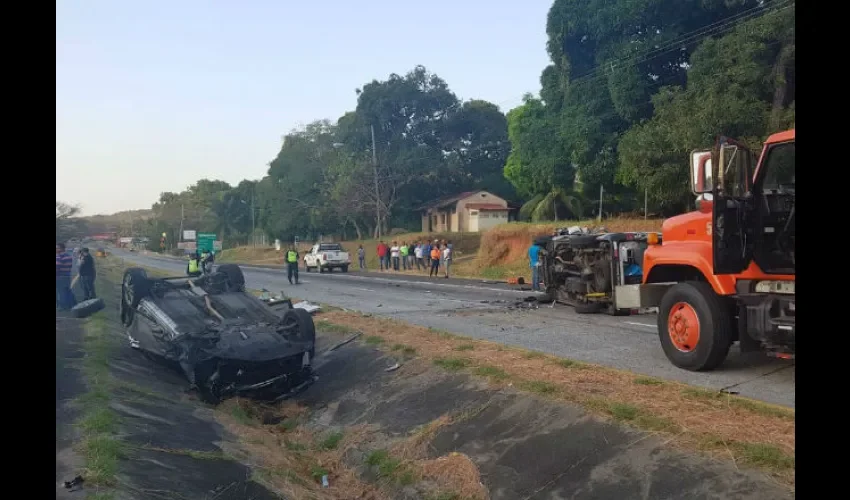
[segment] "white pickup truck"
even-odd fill
[[[309,253],[305,254],[304,259],[305,268],[307,272],[318,269],[320,273],[326,270],[330,271],[336,268],[340,268],[343,272],[347,272],[351,263],[349,254],[345,252],[341,245],[337,243],[320,243],[314,245]]]

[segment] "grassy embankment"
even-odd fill
[[[528,246],[535,237],[550,234],[555,228],[575,225],[593,227],[597,222],[589,221],[564,221],[556,223],[512,223],[500,225],[483,233],[408,233],[395,235],[384,239],[385,241],[410,242],[428,239],[451,240],[455,251],[452,273],[457,277],[483,278],[497,280],[520,276],[530,279],[527,257]],[[240,247],[223,251],[218,261],[270,265],[281,264],[281,255],[272,248]],[[653,231],[660,230],[662,220],[658,219],[608,219],[602,225],[610,231]],[[356,250],[361,244],[366,251],[368,269],[374,270],[379,268],[376,254],[377,240],[356,240],[343,242],[344,248],[351,253],[353,263],[352,270],[357,271]],[[301,244],[299,251],[309,251],[310,244]]]

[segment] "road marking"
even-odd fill
[[[655,325],[648,324],[633,322],[626,321],[623,323],[631,325],[644,327],[654,329],[658,327]]]
[[[355,287],[351,287],[357,290],[360,290],[370,292],[375,292],[375,290],[366,288]]]

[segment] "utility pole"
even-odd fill
[[[252,246],[256,247],[255,228],[255,217],[254,198],[254,194],[252,191],[251,202],[251,207],[252,229]]]
[[[645,188],[645,194],[644,213],[644,217],[645,221],[647,219],[648,209],[648,189]]]
[[[602,219],[603,203],[604,186],[600,185],[600,190],[599,207],[598,220],[601,224]]]
[[[377,239],[380,240],[382,230],[381,225],[382,227],[380,204],[380,197],[378,173],[378,169],[374,125],[370,125],[372,144],[372,159],[374,175],[374,179],[376,202],[377,233]]]
[[[184,212],[184,205],[185,204],[181,203],[181,212],[180,225],[178,237],[178,241],[182,242],[183,240],[183,234]]]

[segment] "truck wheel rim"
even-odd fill
[[[696,312],[691,305],[683,302],[678,302],[672,307],[668,316],[668,330],[673,346],[681,352],[691,352],[695,350],[698,344],[700,336],[700,323]]]

